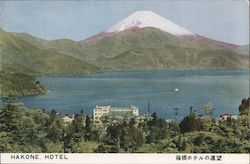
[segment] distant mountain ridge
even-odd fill
[[[65,73],[88,72],[94,72],[99,71],[99,68],[86,62],[83,60],[58,51],[55,47],[52,42],[36,38],[28,34],[22,33],[12,33],[6,32],[0,28],[0,58],[1,70],[11,72],[15,72],[27,74],[37,74],[60,73]]]
[[[87,39],[79,42],[67,39],[62,39],[51,41],[43,40],[24,33],[11,33],[0,29],[0,62],[3,70],[29,74],[69,73],[77,73],[84,72],[88,73],[102,71],[143,70],[168,70],[191,69],[249,69],[249,53],[240,56],[245,49],[240,46],[210,39],[193,33],[150,11],[138,11],[102,32]]]

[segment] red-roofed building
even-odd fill
[[[220,115],[221,119],[223,120],[227,120],[227,119],[232,117],[232,115],[227,113]]]
[[[229,118],[237,120],[238,118],[238,116],[237,115],[233,115],[226,113],[221,115],[220,116],[221,120],[227,120]]]

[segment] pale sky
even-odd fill
[[[236,44],[249,44],[249,3],[245,0],[160,0],[96,0],[74,1],[52,1],[32,0],[24,1],[0,0],[0,26],[5,30],[11,32],[25,32],[40,38],[50,40],[65,38],[71,39],[76,41],[85,39],[108,28],[138,10],[150,10],[168,19],[192,32],[214,39]]]

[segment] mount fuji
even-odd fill
[[[82,41],[83,42],[90,41],[96,39],[100,39],[105,37],[112,36],[121,32],[129,31],[133,31],[144,28],[148,27],[155,28],[173,35],[181,37],[185,36],[189,36],[192,37],[197,35],[191,32],[163,17],[149,10],[144,10],[142,11],[137,11],[132,14],[124,19],[118,23],[112,26],[104,31]]]
[[[195,35],[195,34],[187,30],[164,18],[151,11],[137,11],[126,18],[124,19],[120,22],[114,25],[105,31],[107,33],[117,33],[123,31],[124,31],[135,28],[140,28],[151,27],[156,28],[169,33],[176,36],[184,36]]]
[[[212,45],[217,46],[228,48],[236,48],[239,46],[229,43],[227,43],[211,39],[194,33],[184,28],[165,18],[149,10],[144,10],[140,11],[137,11],[133,13],[118,23],[112,26],[104,31],[85,40],[81,41],[82,43],[87,42],[93,40],[100,39],[118,34],[122,32],[135,31],[139,29],[148,28],[153,28],[161,30],[163,32],[165,32],[180,38],[187,38],[193,40],[202,40],[207,42]]]
[[[89,62],[97,66],[103,70],[110,70],[114,71],[121,70],[165,70],[188,69],[203,69],[248,68],[248,60],[246,55],[239,56],[236,51],[240,46],[211,39],[192,32],[151,11],[137,11],[109,28],[100,33],[80,42],[81,48],[81,56]]]
[[[87,72],[137,70],[175,70],[198,69],[249,69],[249,45],[241,46],[231,44],[210,39],[192,32],[158,15],[151,11],[137,11],[121,21],[100,33],[82,41],[75,41],[67,39],[62,39],[51,41],[43,40],[32,36],[28,34],[7,32],[0,28],[0,42],[2,46],[2,53],[0,53],[0,64],[3,70],[28,74],[67,73],[74,72]]]

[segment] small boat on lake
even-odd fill
[[[177,88],[174,89],[175,92],[179,92],[179,89]]]

